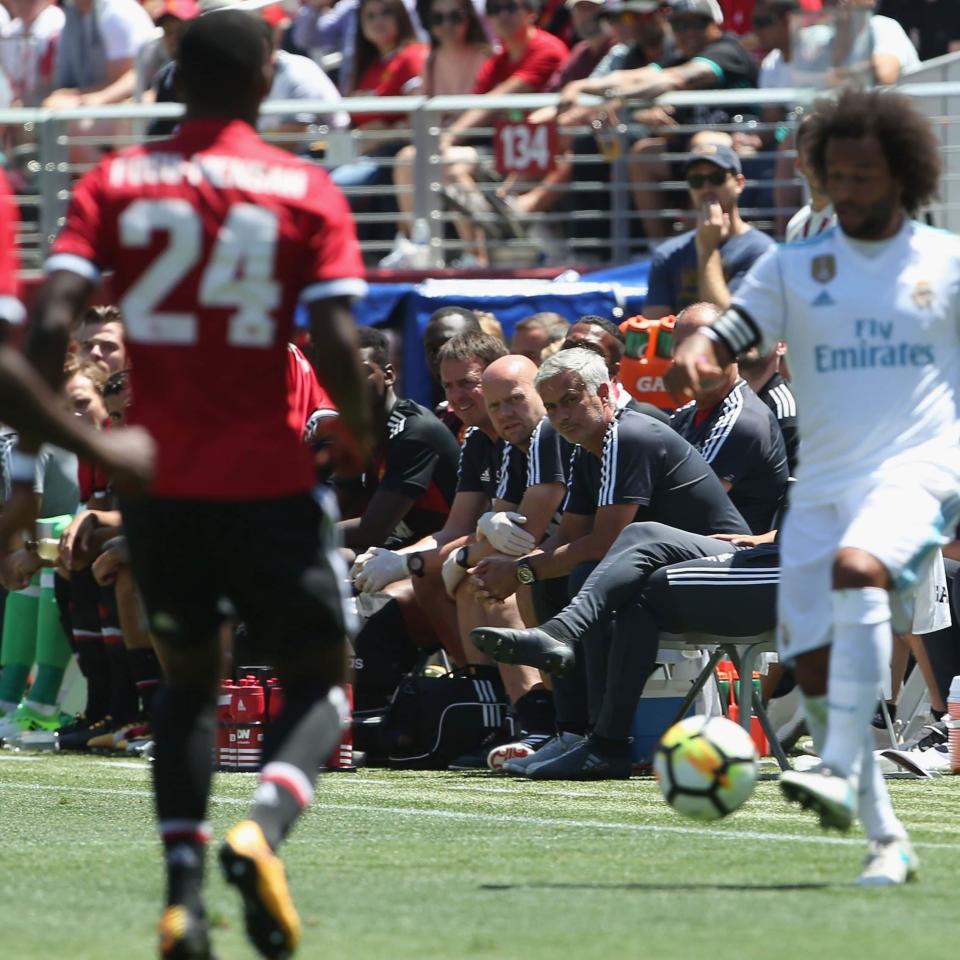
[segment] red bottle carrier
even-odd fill
[[[221,684],[217,708],[217,730],[215,750],[215,765],[220,771],[253,772],[260,770],[264,737],[268,724],[278,716],[284,704],[283,690],[276,678],[261,679],[249,674],[237,682],[224,680]],[[353,763],[352,727],[348,724],[340,744],[328,759],[324,768],[330,770],[351,771],[356,769]],[[352,686],[345,683],[344,689],[352,711],[353,700]]]

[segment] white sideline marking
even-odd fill
[[[33,762],[42,758],[35,756],[27,756],[11,753],[0,752],[0,760],[4,760],[24,762]]]
[[[513,823],[542,827],[577,828],[606,831],[686,835],[725,840],[753,840],[769,842],[808,843],[817,845],[864,846],[864,839],[814,835],[789,834],[747,830],[723,830],[706,827],[621,823],[598,820],[583,820],[503,814],[345,803],[326,803],[314,801],[310,808],[317,810],[381,813],[403,816],[481,822],[494,824]],[[142,790],[32,784],[0,783],[0,789],[95,794],[153,799],[152,791]],[[947,850],[960,850],[960,843],[917,842],[913,844],[916,848]],[[249,800],[226,797],[211,797],[211,803],[233,806],[249,806]]]

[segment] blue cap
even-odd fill
[[[740,159],[736,152],[729,146],[717,144],[709,144],[690,154],[685,162],[684,173],[696,162],[703,162],[710,163],[735,174],[743,173]]]

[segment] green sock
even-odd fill
[[[4,616],[0,665],[3,669],[0,679],[0,701],[19,702],[24,692],[31,667],[35,660],[40,583],[39,575],[35,575],[28,587],[23,590],[12,593],[7,598]]]
[[[55,596],[54,582],[55,574],[52,569],[43,569],[41,573],[40,595],[38,605],[36,652],[37,673],[30,692],[30,701],[47,705],[57,705],[65,670],[73,654],[61,627]]]

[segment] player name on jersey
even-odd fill
[[[183,184],[198,186],[205,183],[219,189],[235,189],[280,197],[298,199],[306,196],[309,179],[306,169],[290,166],[274,166],[261,162],[223,155],[207,154],[187,158],[179,154],[163,153],[115,157],[109,165],[109,182],[112,187],[127,188],[149,185],[177,186]]]

